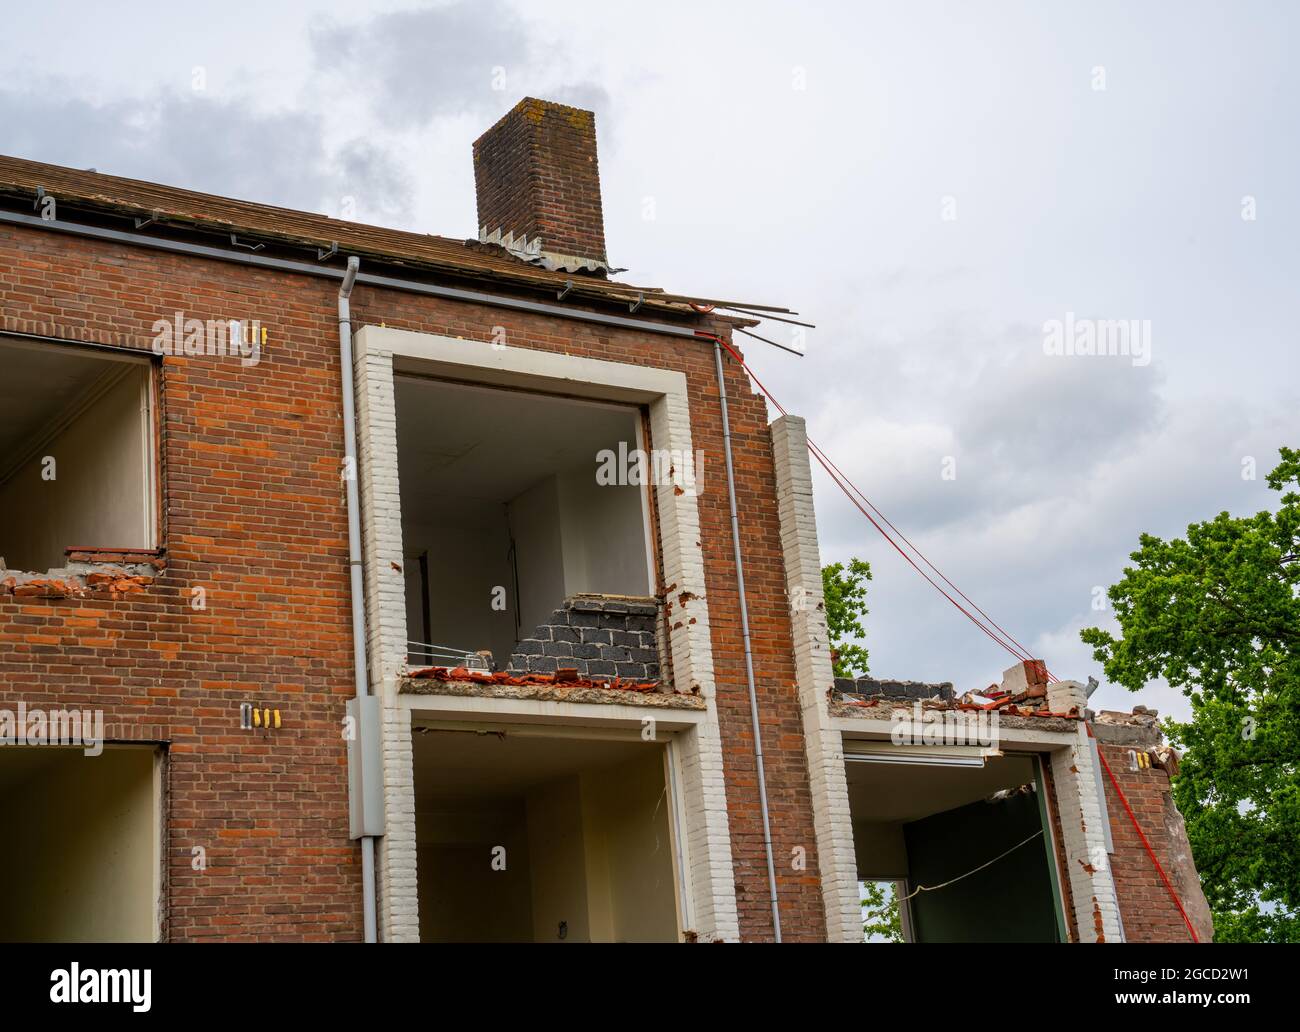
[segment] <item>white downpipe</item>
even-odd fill
[[[350,310],[350,297],[359,269],[360,259],[354,256],[348,258],[346,271],[338,295],[339,340],[345,439],[345,481],[347,502],[351,606],[356,698],[361,698],[369,694],[364,587],[362,574],[360,509],[358,495],[354,367]],[[377,942],[375,855],[374,836],[363,836],[361,841],[364,940],[368,943]]]
[[[769,891],[775,942],[780,943],[782,939],[781,927],[767,794],[760,722],[753,666],[752,647],[745,587],[734,477],[730,426],[720,343],[715,339],[715,359],[721,406],[725,462],[736,575],[741,617],[743,645],[753,736]]]

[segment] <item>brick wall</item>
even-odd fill
[[[1132,942],[1189,942],[1192,936],[1145,848],[1109,779],[1105,778],[1106,801],[1109,813],[1114,850],[1111,860],[1126,940]],[[1171,822],[1182,824],[1172,801],[1168,772],[1155,766],[1131,769],[1130,747],[1104,744],[1099,745],[1150,845],[1171,879],[1181,879]],[[1190,914],[1204,908],[1203,897],[1199,898],[1199,887],[1190,894],[1187,886],[1175,886]],[[1204,940],[1208,929],[1203,926],[1197,930]]]
[[[152,585],[122,597],[65,599],[0,596],[0,705],[71,705],[103,710],[110,739],[167,743],[165,864],[168,887],[164,934],[171,939],[354,939],[360,937],[359,853],[347,837],[346,777],[339,723],[351,684],[345,517],[339,479],[342,450],[333,291],[324,283],[14,229],[0,229],[0,329],[149,350],[153,322],[178,310],[196,318],[260,318],[271,331],[264,362],[250,369],[231,359],[164,359],[159,370],[165,565]],[[241,701],[282,710],[281,730],[239,730]],[[206,589],[205,610],[192,609],[193,587]],[[206,853],[206,870],[195,870],[195,846]]]
[[[829,716],[827,689],[834,681],[829,635],[827,627],[806,428],[803,419],[786,414],[772,424],[780,516],[789,605],[792,622],[798,686],[809,770],[828,940],[832,942],[861,942],[863,937],[860,888],[858,881],[842,736]]]
[[[713,354],[706,344],[497,309],[486,309],[438,299],[358,288],[352,303],[354,322],[445,335],[609,361],[678,370],[686,376],[692,446],[705,454],[697,501],[719,716],[741,938],[758,940],[772,935],[751,728],[723,461],[721,413]],[[778,513],[772,445],[765,404],[736,362],[725,363],[758,696],[765,737],[764,747],[784,937],[788,940],[825,938],[819,870],[795,673]],[[690,620],[690,600],[674,595],[669,623]],[[678,690],[691,690],[676,667],[673,673]],[[728,327],[718,322],[707,328],[724,335]]]
[[[498,229],[531,239],[540,236],[545,250],[605,262],[606,255],[594,115],[589,111],[526,98],[476,141],[473,149],[479,225],[490,233]]]
[[[1068,897],[1074,909],[1073,929],[1080,942],[1118,942],[1122,939],[1118,902],[1112,873],[1105,848],[1103,803],[1096,786],[1093,758],[1085,728],[1081,726],[1074,744],[1051,753],[1051,777],[1059,820],[1053,828],[1061,832],[1060,849],[1066,874],[1070,882]]]
[[[118,737],[171,742],[168,837],[169,937],[359,938],[360,898],[357,848],[347,838],[345,754],[338,727],[352,686],[334,287],[329,282],[11,228],[0,229],[0,328],[149,349],[152,323],[179,309],[196,318],[259,318],[270,334],[260,366],[247,370],[231,359],[165,358],[161,370],[165,571],[151,591],[123,600],[34,601],[0,597],[0,702],[34,701],[100,706]],[[771,926],[723,465],[720,409],[711,348],[700,343],[360,286],[353,295],[354,326],[373,324],[681,371],[686,375],[694,447],[705,451],[699,510],[741,936],[770,938]],[[806,756],[796,686],[770,433],[765,405],[730,359],[726,375],[783,928],[787,940],[825,938]],[[282,709],[286,727],[261,735],[238,732],[238,702],[246,700]],[[207,586],[208,611],[190,610],[190,586]],[[191,846],[207,846],[208,871],[191,870]]]
[[[771,438],[764,398],[752,391],[747,377],[734,360],[724,358],[737,492],[758,704],[764,733],[764,762],[784,941],[822,940],[826,933],[809,776],[796,677]],[[688,372],[695,445],[706,453],[700,511],[713,638],[717,701],[722,734],[738,908],[742,939],[766,939],[772,934],[750,709],[748,699],[727,498],[718,389],[711,353],[698,347]]]

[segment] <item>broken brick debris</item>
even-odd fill
[[[110,550],[84,549],[68,549],[68,566],[49,570],[43,573],[7,570],[0,571],[0,595],[39,599],[120,599],[143,592],[153,584],[158,574],[165,566],[165,561],[154,551],[114,549]]]
[[[1164,770],[1173,777],[1178,773],[1180,757],[1176,750],[1166,742],[1158,718],[1158,711],[1139,705],[1130,713],[1118,711],[1102,711],[1092,716],[1092,724],[1094,735],[1100,743],[1110,746],[1134,748],[1150,754],[1152,765]]]
[[[489,672],[473,670],[463,667],[428,667],[409,672],[407,676],[412,679],[431,679],[443,682],[465,682],[486,685],[502,685],[517,686],[562,684],[567,687],[582,688],[594,688],[645,693],[661,691],[661,684],[657,681],[624,680],[616,677],[609,680],[601,680],[579,677],[576,670],[569,668],[554,674],[546,673],[511,673],[507,671]]]
[[[1060,682],[1049,687],[1045,665],[1040,660],[1029,660],[1017,664],[1005,671],[1000,685],[956,695],[951,682],[931,683],[863,678],[837,678],[828,695],[832,702],[854,707],[867,708],[898,702],[918,703],[925,709],[968,711],[997,711],[1005,715],[1079,720],[1083,717],[1086,694],[1077,682]]]

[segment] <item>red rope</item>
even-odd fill
[[[971,600],[911,543],[809,438],[809,450],[840,489],[894,549],[928,582],[995,642],[1022,661],[1030,658],[1027,650]],[[1194,942],[1199,943],[1199,938],[1176,891],[1159,861],[1098,744],[1097,754],[1146,851],[1183,919]],[[1002,640],[927,575],[854,497],[848,488],[852,489],[926,564],[1012,643]],[[768,399],[784,416],[789,414],[747,365],[741,355],[726,341],[714,335],[697,331],[699,335],[715,341],[729,352]],[[1090,736],[1094,737],[1091,726],[1085,723]],[[1049,679],[1060,680],[1048,671]]]
[[[970,605],[1023,654],[1022,659],[1032,659],[1030,651],[995,621],[940,570],[868,499],[819,447],[810,441],[808,446],[824,458],[844,481],[880,517],[882,521],[946,583]]]
[[[1144,833],[1130,805],[1108,763],[1098,742],[1097,754],[1109,779],[1126,811],[1140,840],[1161,878],[1169,894],[1173,900],[1187,927],[1194,943],[1199,943],[1199,938],[1179,897]],[[1096,738],[1090,725],[1087,725],[1089,736]]]
[[[889,536],[864,507],[855,500],[837,480],[837,484],[859,511],[865,516],[892,547],[929,583],[946,598],[964,615],[996,643],[1006,649],[1023,662],[1027,657],[1021,656],[1009,645],[995,634],[959,603],[922,570],[910,556]],[[826,462],[816,450],[811,450],[813,455],[835,481],[835,477]]]
[[[819,447],[810,439],[808,443],[809,450],[848,499],[868,520],[889,544],[932,586],[993,641],[1021,661],[1028,661],[1032,656],[1012,636],[993,621],[915,547],[825,455]],[[919,557],[1004,636],[1006,640],[996,634],[932,579],[854,497],[849,488],[863,499]],[[729,352],[773,405],[784,415],[788,415],[787,411],[748,366],[741,355],[726,341],[712,334],[697,331],[698,335],[715,341]],[[1057,680],[1049,671],[1049,678]]]

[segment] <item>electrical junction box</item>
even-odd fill
[[[383,776],[380,748],[381,702],[379,696],[365,696],[360,698],[353,697],[347,701],[345,735],[347,743],[350,839],[384,835],[383,794]]]

